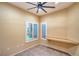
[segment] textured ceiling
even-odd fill
[[[29,12],[40,16],[51,13],[52,11],[52,13],[59,10],[66,8],[72,5],[74,3],[70,2],[60,2],[56,4],[53,2],[49,2],[44,5],[47,6],[55,6],[57,8],[44,8],[47,12],[48,13],[43,12],[45,11],[39,10],[39,13],[36,13],[37,9],[37,8],[29,10],[26,9],[30,8],[35,6],[24,2],[10,2],[10,4],[14,5],[25,10]],[[31,2],[35,4],[38,2]]]

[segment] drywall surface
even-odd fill
[[[64,38],[64,40],[67,36],[67,27],[66,22],[67,16],[66,18],[67,14],[67,11],[65,10],[61,10],[63,11],[57,11],[59,12],[52,13],[48,15],[41,17],[41,23],[46,23],[47,25],[47,38],[50,37]]]
[[[68,16],[67,23],[68,29],[67,34],[67,38],[71,40],[79,42],[79,3],[75,3],[75,4],[71,6],[68,10],[68,14],[67,18]],[[76,53],[75,51],[73,55],[79,55],[79,45],[76,51],[75,49]]]
[[[27,22],[38,23],[39,18],[35,15],[29,13],[14,6],[9,4],[10,3],[2,3],[1,1],[0,6],[0,32],[1,30],[0,37],[1,35],[0,39],[1,37],[0,42],[2,42],[2,44],[0,44],[1,46],[0,47],[2,47],[2,51],[1,55],[10,55],[18,52],[29,47],[33,45],[37,45],[39,43],[38,40],[31,42],[27,43],[26,41],[25,43],[25,25],[24,27],[25,23],[25,20]]]
[[[57,12],[52,13],[48,15],[42,16],[41,19],[41,23],[46,23],[47,25],[47,38],[54,38],[65,39],[74,41],[79,42],[79,3],[76,3],[76,1],[73,5],[68,8],[62,10]],[[75,47],[70,48],[68,52],[72,54],[70,55],[79,55],[79,47],[77,46]],[[46,45],[47,40],[46,42],[40,41],[44,44],[45,43]]]

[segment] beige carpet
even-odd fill
[[[20,53],[15,56],[67,56],[69,55],[63,52],[61,52],[51,48],[47,48],[49,47],[39,45],[39,46],[34,47]]]

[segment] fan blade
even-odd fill
[[[42,5],[46,4],[48,2],[43,2]]]
[[[40,4],[41,4],[41,2],[37,2]]]
[[[25,2],[32,5],[37,6],[36,4],[29,2]]]
[[[48,8],[56,8],[53,6],[43,6],[41,7]]]
[[[48,12],[42,8],[41,9],[46,13]]]
[[[37,7],[33,7],[28,9],[26,10],[28,10],[36,8]]]
[[[39,8],[37,8],[37,14],[39,12]]]

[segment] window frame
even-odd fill
[[[25,33],[24,31],[25,35],[24,37],[26,38],[24,38],[25,42],[31,42],[37,40],[38,40],[38,33],[39,35],[38,31],[39,31],[38,23],[34,23],[25,21],[24,26]],[[27,24],[30,23],[32,24],[32,40],[28,40],[27,37]],[[34,24],[37,24],[37,38],[35,40],[34,35]]]
[[[46,40],[47,36],[47,24],[45,23],[41,23],[41,38],[42,40]],[[46,38],[43,38],[42,35],[42,24],[45,24],[46,26]]]

